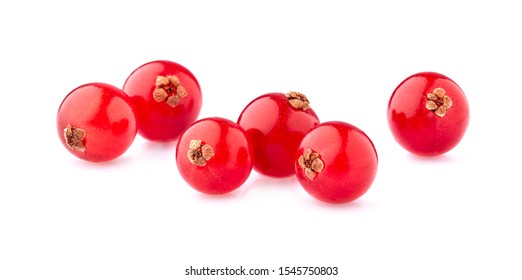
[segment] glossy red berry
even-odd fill
[[[290,92],[286,94],[280,93],[271,93],[260,96],[249,103],[242,112],[238,120],[238,124],[245,129],[255,149],[254,162],[254,169],[258,172],[265,175],[275,177],[285,177],[294,174],[294,156],[299,143],[304,136],[306,132],[318,124],[319,120],[316,114],[310,107],[309,102],[305,95],[295,92]]]
[[[137,131],[136,115],[130,103],[129,97],[121,90],[111,85],[100,83],[92,83],[78,87],[68,94],[60,105],[57,116],[57,126],[58,134],[65,148],[74,155],[82,159],[95,162],[108,161],[117,158],[127,150],[135,138]]]
[[[466,97],[460,87],[449,78],[441,74],[432,72],[422,72],[413,75],[404,80],[394,91],[389,101],[388,108],[388,123],[395,140],[404,148],[412,153],[424,156],[434,156],[442,154],[451,150],[461,141],[467,129],[469,121],[469,107]]]
[[[138,133],[143,137],[149,140],[163,142],[175,140],[196,120],[200,112],[202,104],[202,96],[199,84],[194,75],[187,68],[177,63],[163,60],[150,62],[143,65],[134,70],[127,79],[122,89],[130,96],[137,113],[139,128]]]
[[[315,198],[324,202],[333,203],[345,203],[357,199],[367,191],[373,182],[376,175],[378,164],[378,159],[376,151],[372,142],[364,132],[352,125],[342,122],[326,122],[317,126],[306,134],[300,143],[294,163],[297,179],[305,190]]]
[[[195,189],[206,194],[222,194],[230,192],[238,188],[246,181],[250,174],[253,166],[252,156],[253,152],[251,145],[247,138],[245,131],[237,124],[227,119],[214,117],[199,120],[189,127],[179,140],[177,144],[176,157],[177,166],[180,173],[184,180]]]

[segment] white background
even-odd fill
[[[101,1],[3,1],[0,5],[1,176],[0,181],[0,279],[433,279],[522,279],[522,272],[520,146],[522,55],[522,18],[516,1],[365,1],[363,5],[337,1],[186,1]],[[246,103],[263,93],[294,90],[305,93],[322,121],[340,120],[354,124],[366,132],[374,142],[379,156],[379,172],[370,190],[354,203],[334,207],[312,199],[293,178],[275,180],[253,173],[244,186],[229,195],[214,197],[199,194],[183,182],[174,164],[175,144],[148,143],[139,136],[124,156],[110,163],[94,164],[74,158],[61,146],[55,124],[56,112],[65,95],[80,84],[99,81],[122,86],[127,76],[139,65],[155,59],[173,60],[186,66],[198,77],[205,99],[200,117],[219,116],[236,120]],[[393,139],[386,123],[386,107],[392,91],[405,77],[420,71],[438,71],[457,81],[468,97],[471,113],[470,127],[459,146],[442,157],[427,159],[408,154]],[[276,269],[286,266],[339,266],[339,276],[311,277],[270,276],[258,277],[191,277],[183,275],[188,267],[236,267]]]

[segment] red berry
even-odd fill
[[[195,189],[206,194],[222,194],[230,192],[238,188],[246,181],[250,174],[253,166],[252,156],[253,150],[244,130],[238,124],[226,119],[214,117],[199,120],[189,127],[179,140],[177,144],[176,157],[178,169],[185,181]]]
[[[278,93],[271,93],[260,96],[249,103],[242,112],[238,120],[238,124],[245,129],[255,149],[254,162],[254,169],[262,174],[274,177],[285,177],[294,174],[294,156],[299,143],[307,131],[315,126],[320,122],[314,111],[310,108],[308,100],[305,95],[295,92],[290,92],[286,94]]]
[[[100,83],[92,83],[78,87],[68,94],[60,105],[57,116],[57,127],[59,136],[64,146],[74,155],[82,159],[95,162],[108,161],[117,158],[127,150],[135,138],[137,131],[136,115],[130,103],[129,97],[121,90],[111,85]]]
[[[306,134],[299,146],[295,163],[295,171],[298,180],[305,190],[314,197],[319,200],[330,203],[345,203],[357,199],[369,189],[376,175],[378,163],[377,153],[372,142],[364,132],[352,125],[342,122],[326,122],[317,126]]]
[[[395,140],[404,148],[412,153],[425,156],[434,156],[442,154],[451,150],[460,142],[464,135],[469,123],[469,109],[467,99],[460,87],[453,81],[447,77],[438,73],[430,72],[422,72],[410,76],[397,87],[390,98],[388,106],[388,123]]]
[[[149,140],[165,142],[177,139],[197,118],[200,112],[202,104],[202,96],[199,84],[195,77],[188,69],[181,65],[174,62],[166,61],[154,61],[145,64],[133,71],[127,79],[122,89],[130,96],[136,109],[139,127],[138,132],[141,136]]]

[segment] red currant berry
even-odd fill
[[[95,162],[108,161],[116,158],[123,154],[134,141],[137,131],[136,115],[131,105],[129,97],[121,90],[111,85],[100,83],[92,83],[78,87],[68,94],[60,105],[57,116],[57,127],[59,136],[64,146],[74,155],[82,159]]]
[[[177,139],[197,118],[200,112],[202,104],[202,96],[199,84],[195,77],[188,69],[181,65],[174,62],[166,61],[154,61],[145,64],[133,71],[127,79],[123,87],[123,91],[129,95],[136,109],[139,127],[138,132],[141,136],[149,140],[165,142]]]
[[[176,157],[178,169],[185,181],[195,189],[206,194],[222,194],[230,192],[238,188],[246,181],[250,174],[253,166],[252,156],[253,150],[245,132],[238,124],[226,119],[214,117],[199,120],[189,127],[179,140],[177,144]]]
[[[305,95],[295,92],[290,92],[286,94],[278,93],[271,93],[260,96],[249,103],[242,112],[238,120],[238,124],[245,129],[255,149],[254,162],[254,169],[258,172],[265,175],[275,177],[285,177],[294,174],[294,156],[299,143],[307,131],[319,124],[319,120],[316,114],[310,107],[309,102]]]
[[[306,134],[302,140],[297,151],[297,157],[295,161],[295,171],[298,180],[305,190],[314,197],[319,200],[330,203],[344,203],[352,201],[358,198],[366,192],[372,184],[377,172],[378,160],[376,151],[372,142],[364,132],[352,125],[342,122],[326,122],[317,126]]]
[[[395,140],[404,148],[412,153],[424,156],[434,156],[442,154],[451,150],[460,142],[464,135],[469,123],[469,107],[466,97],[460,87],[453,81],[447,77],[438,73],[430,72],[422,72],[413,75],[404,80],[394,91],[389,101],[388,108],[388,123]]]

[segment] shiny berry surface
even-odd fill
[[[436,156],[447,152],[454,148],[462,139],[467,129],[470,117],[468,101],[461,88],[449,78],[441,74],[433,72],[422,72],[413,75],[404,80],[394,91],[389,101],[387,116],[390,129],[396,141],[404,148],[412,153],[424,156]]]
[[[121,90],[111,85],[100,83],[92,83],[78,87],[68,94],[60,105],[57,116],[57,127],[58,135],[65,148],[75,156],[88,161],[99,162],[112,160],[123,154],[134,141],[137,131],[136,115],[131,105],[129,97]]]
[[[202,119],[196,122],[186,130],[177,143],[176,156],[177,167],[181,175],[186,182],[195,189],[206,194],[223,194],[228,193],[238,188],[246,181],[250,174],[253,166],[252,158],[253,154],[252,146],[248,140],[245,132],[238,124],[226,119],[214,117],[210,118]]]
[[[127,79],[123,87],[123,91],[127,93],[131,98],[132,102],[136,109],[137,113],[139,128],[138,133],[147,140],[162,142],[172,141],[178,138],[197,118],[200,112],[202,104],[202,96],[200,87],[198,82],[194,75],[185,67],[177,63],[169,61],[162,60],[147,63],[134,70]]]
[[[315,112],[310,108],[308,100],[304,95],[295,92],[291,92],[286,94],[280,93],[271,93],[260,96],[249,103],[242,112],[238,120],[238,124],[245,129],[255,149],[254,162],[254,169],[258,172],[265,175],[275,177],[286,177],[294,174],[294,156],[299,143],[307,131],[318,124],[319,120]]]
[[[299,182],[308,193],[318,200],[329,203],[345,203],[355,200],[364,194],[371,186],[377,173],[378,161],[377,153],[372,142],[364,132],[349,123],[337,122],[326,122],[319,125],[306,134],[298,148],[294,166],[296,175]]]

